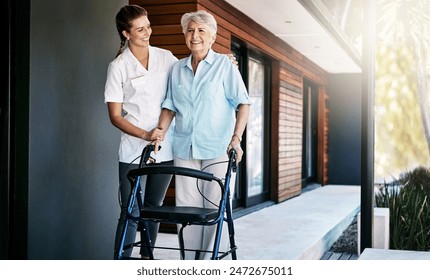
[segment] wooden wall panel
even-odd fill
[[[302,156],[302,118],[303,114],[302,81],[302,77],[300,71],[291,71],[287,70],[292,67],[286,63],[281,62],[279,72],[280,81],[279,100],[279,137],[278,135],[279,165],[278,169],[279,177],[279,200],[282,201],[300,194],[301,190]]]
[[[153,34],[151,36],[152,39],[152,36],[163,35],[177,35],[175,34],[182,35],[183,37],[182,29],[180,25],[181,24],[174,24],[170,25],[152,25]]]
[[[183,45],[185,44],[184,35],[182,34],[176,34],[178,35],[172,34],[174,35],[170,35],[167,39],[165,35],[151,35],[150,42],[151,40],[151,45],[157,46],[164,45]]]
[[[187,12],[196,10],[197,4],[195,0],[165,0],[161,1],[153,0],[135,0],[128,3],[139,5],[145,8],[148,12],[148,17],[151,23],[152,28],[151,45],[170,50],[173,54],[179,58],[187,57],[190,53],[190,52],[186,45],[180,22],[182,15]]]

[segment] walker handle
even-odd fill
[[[155,162],[155,159],[152,158],[150,154],[154,151],[155,147],[155,145],[153,144],[149,144],[145,146],[142,152],[140,161],[139,166],[139,167],[143,167],[144,165],[148,165]],[[158,146],[158,150],[160,150],[162,146]],[[149,159],[151,158],[152,160]]]
[[[236,151],[233,149],[232,148],[229,152],[229,162],[232,172],[236,172],[237,170],[236,155]]]

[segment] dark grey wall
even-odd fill
[[[359,185],[361,180],[360,176],[361,156],[361,83],[362,78],[361,74],[332,74],[329,78],[329,86],[328,90],[330,98],[329,103],[330,114],[329,115],[329,163],[328,170],[329,184],[336,184]]]
[[[117,159],[119,139],[119,131],[110,124],[103,97],[104,85],[108,63],[114,58],[119,46],[119,38],[116,32],[114,17],[119,8],[129,2],[121,0],[94,0],[90,1],[44,0],[31,2],[30,77],[29,204],[28,215],[28,259],[112,259],[114,234],[119,211],[117,191],[118,185]]]

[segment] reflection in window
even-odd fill
[[[264,101],[264,65],[258,61],[251,58],[250,57],[248,67],[249,65],[249,95],[252,102],[247,128],[247,172],[248,192],[248,196],[256,195],[263,192],[263,151],[264,131],[263,127]]]

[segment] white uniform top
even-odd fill
[[[177,59],[170,51],[155,47],[149,46],[149,55],[148,70],[146,70],[128,48],[114,60],[110,63],[108,68],[104,94],[105,102],[113,102],[122,103],[124,118],[136,126],[148,131],[157,126],[161,110],[161,104],[165,98],[169,71]],[[126,163],[130,163],[141,155],[143,149],[148,143],[147,141],[121,132],[121,140],[119,150],[119,161]],[[174,159],[173,158],[170,129],[166,134],[165,140],[161,144],[162,148],[154,157],[157,163]],[[133,163],[138,164],[140,160],[137,160]]]

